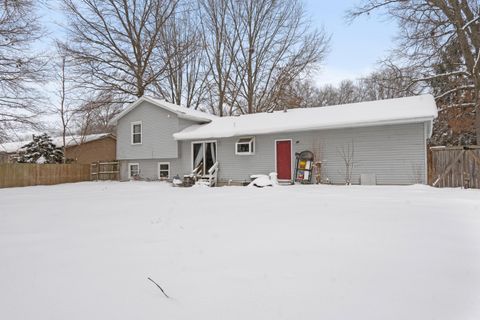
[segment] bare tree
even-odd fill
[[[0,0],[0,140],[5,139],[11,131],[22,127],[39,127],[37,115],[39,102],[42,98],[35,86],[43,81],[46,63],[40,56],[32,51],[31,45],[43,35],[36,11],[36,2],[29,0],[16,1]]]
[[[87,88],[103,92],[107,91],[111,94],[125,100],[143,96],[159,78],[163,77],[165,72],[165,64],[158,52],[161,32],[166,22],[175,10],[177,4],[177,0],[62,0],[66,12],[70,21],[68,28],[69,34],[69,45],[65,48],[77,62],[81,82]]]
[[[285,94],[283,98],[290,96],[286,102],[283,102],[290,108],[299,108],[318,107],[318,97],[319,89],[312,81],[308,80],[296,80],[290,84],[289,89],[289,94]]]
[[[220,116],[233,113],[233,106],[232,102],[238,94],[238,85],[239,79],[234,76],[233,69],[233,63],[236,58],[235,48],[237,47],[238,38],[238,34],[234,32],[231,19],[229,17],[229,4],[230,0],[199,0],[199,9],[198,13],[202,17],[201,22],[203,44],[209,73],[208,82],[209,103],[212,113],[217,114]]]
[[[91,134],[100,133],[114,132],[114,127],[110,124],[110,120],[121,111],[122,101],[115,101],[115,100],[111,93],[107,92],[99,92],[94,95],[91,95],[84,99],[77,109],[73,120],[76,131],[81,137]]]
[[[260,0],[238,1],[230,0],[228,10],[233,24],[235,35],[238,41],[231,47],[235,72],[240,80],[239,93],[234,102],[242,113],[252,113],[271,110],[281,107],[283,94],[291,83],[302,75],[307,73],[322,61],[327,51],[329,41],[329,37],[322,31],[312,29],[305,17],[304,9],[300,1],[294,0]]]
[[[356,163],[355,160],[355,148],[353,139],[352,138],[352,142],[342,147],[337,150],[344,163],[345,167],[344,173],[345,177],[345,183],[346,185],[350,185],[352,184],[352,180],[353,170]]]
[[[414,77],[410,70],[404,69],[399,69],[393,64],[385,62],[383,64],[383,68],[359,79],[357,83],[359,98],[360,101],[370,101],[403,97],[415,95],[424,91],[424,87],[417,82],[411,82]]]
[[[66,68],[66,56],[60,56],[58,79],[60,83],[59,98],[59,104],[57,110],[56,110],[59,114],[61,122],[62,142],[63,154],[66,154],[66,143],[67,129],[74,114],[72,110],[71,111],[67,102],[67,86],[66,82],[67,82],[65,70]],[[65,164],[66,159],[64,156],[63,161]]]
[[[368,0],[361,5],[350,11],[348,16],[352,19],[381,9],[388,15],[398,21],[400,27],[399,46],[394,56],[397,61],[397,64],[416,73],[411,83],[423,82],[429,84],[441,82],[454,84],[450,86],[444,85],[433,87],[436,98],[441,99],[452,94],[469,95],[469,91],[473,93],[473,98],[471,102],[465,102],[472,106],[475,114],[475,127],[477,138],[480,137],[480,3],[476,0],[448,0],[414,1],[392,0],[388,1]],[[464,107],[465,103],[459,103],[453,102],[450,107]],[[446,60],[449,65],[445,68]]]
[[[356,80],[344,80],[336,86],[330,84],[318,87],[308,80],[297,80],[292,83],[285,95],[285,103],[290,108],[320,107],[360,102],[402,97],[412,95],[421,92],[424,88],[417,86],[412,86],[410,81],[411,77],[407,79],[406,74],[399,76],[396,71],[389,68],[384,68]]]
[[[54,79],[56,86],[51,97],[51,110],[54,115],[58,117],[60,125],[60,134],[62,138],[62,146],[64,155],[69,140],[75,141],[75,143],[80,144],[84,143],[87,135],[95,133],[113,132],[113,128],[109,123],[110,119],[121,111],[121,103],[115,103],[115,100],[111,93],[98,91],[93,93],[77,85],[75,78],[75,60],[70,56],[68,51],[64,50],[65,46],[59,41],[57,41],[57,50],[53,65]],[[70,159],[64,158],[64,163]]]
[[[61,130],[63,154],[66,154],[66,136],[71,134],[71,123],[75,116],[78,110],[78,100],[75,96],[75,93],[72,86],[73,77],[69,71],[71,68],[71,57],[61,48],[63,47],[58,41],[57,48],[56,61],[54,65],[55,79],[59,87],[53,92],[57,100],[52,103],[53,107],[53,113],[60,118],[60,126]],[[67,159],[63,158],[64,164]]]
[[[190,1],[178,6],[176,11],[166,23],[160,35],[160,50],[166,65],[166,77],[155,83],[155,88],[159,95],[165,98],[167,101],[190,108],[197,109],[204,100],[206,94],[208,70],[206,62],[201,30],[201,18],[195,6]]]
[[[306,18],[304,8],[298,0],[250,0],[246,1],[226,0],[201,0],[199,10],[202,20],[202,30],[209,69],[209,82],[212,102],[215,103],[214,112],[220,115],[262,112],[290,106],[296,104],[290,101],[289,91],[292,83],[306,75],[322,61],[327,51],[329,39],[325,32],[313,29]]]

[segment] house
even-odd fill
[[[67,143],[65,154],[66,158],[71,160],[75,163],[84,164],[90,164],[94,162],[111,161],[116,159],[116,136],[108,133],[102,133],[98,134],[93,134],[75,138],[72,137]]]
[[[141,97],[112,120],[117,126],[117,158],[120,162],[122,180],[126,180],[136,176],[146,179],[170,179],[176,175],[182,176],[190,174],[195,170],[197,174],[206,175],[212,167],[218,167],[218,183],[229,183],[250,181],[250,175],[277,172],[279,180],[290,181],[294,178],[295,154],[307,150],[312,151],[321,162],[322,180],[337,184],[345,184],[346,152],[353,165],[351,177],[351,183],[360,183],[360,177],[374,178],[374,183],[402,185],[427,182],[427,167],[426,142],[432,133],[432,123],[438,112],[434,99],[430,94],[411,97],[317,108],[300,109],[226,117],[218,117],[147,97]]]
[[[89,164],[93,162],[115,160],[116,154],[116,137],[109,133],[101,133],[99,134],[66,136],[66,146],[65,157],[74,163],[85,164]],[[14,156],[20,148],[29,143],[31,141],[19,141],[0,144],[0,163],[12,162]],[[51,140],[58,148],[63,146],[63,137],[56,137]]]

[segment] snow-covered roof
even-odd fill
[[[109,133],[102,133],[98,134],[94,134],[82,136],[78,135],[66,136],[66,146],[70,147],[101,139],[105,137],[110,136],[115,137]],[[22,141],[11,142],[0,144],[0,153],[14,153],[16,152],[25,145],[31,142],[33,140],[28,140]],[[59,147],[63,146],[63,137],[52,137],[52,143]]]
[[[131,104],[124,110],[112,119],[109,123],[116,124],[118,120],[131,111],[143,102],[146,101],[156,106],[177,114],[178,117],[181,118],[198,122],[203,123],[209,122],[217,117],[213,115],[200,111],[188,108],[167,102],[168,101],[153,98],[151,97],[143,96],[133,103]]]
[[[183,140],[202,139],[264,134],[283,132],[289,132],[367,126],[403,123],[430,122],[430,136],[432,123],[437,114],[437,109],[433,95],[421,95],[410,97],[323,107],[290,109],[286,112],[278,111],[271,113],[259,113],[239,116],[217,117],[207,124],[199,125],[193,125],[173,135],[176,140]]]

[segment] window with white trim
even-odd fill
[[[128,166],[128,175],[129,179],[134,179],[139,177],[140,172],[140,168],[138,163],[129,163]]]
[[[236,142],[235,149],[235,153],[238,155],[252,155],[254,154],[255,142],[255,138],[253,137],[249,137],[247,138],[241,138]]]
[[[158,165],[158,176],[160,180],[170,179],[170,163],[168,162],[159,162]]]
[[[140,121],[136,122],[132,122],[131,125],[131,143],[134,144],[142,144],[142,122]]]

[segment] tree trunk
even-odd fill
[[[62,134],[62,138],[63,146],[62,145],[63,158],[62,163],[66,164],[66,138],[65,127]]]
[[[145,86],[143,84],[143,80],[139,78],[137,78],[137,94],[136,92],[137,98],[141,98],[144,95],[145,91]]]
[[[480,145],[480,96],[478,92],[477,93],[475,99],[476,99],[475,112],[475,122],[474,124],[475,128],[475,132],[476,144],[479,145]]]

